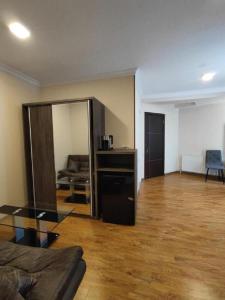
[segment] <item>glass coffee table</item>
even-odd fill
[[[39,247],[48,248],[59,236],[59,234],[52,231],[72,212],[70,211],[64,212],[54,211],[43,209],[44,210],[31,208],[6,205],[0,206],[0,225],[4,225],[13,228],[14,232],[14,236],[11,241],[19,244],[32,246],[35,247]]]

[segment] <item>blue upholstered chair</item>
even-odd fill
[[[224,184],[224,168],[225,170],[224,164],[222,160],[222,155],[220,150],[207,150],[206,153],[206,174],[205,181],[207,181],[208,177],[209,170],[216,170],[218,173],[218,177],[220,178],[221,176]]]

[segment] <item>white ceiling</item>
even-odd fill
[[[16,69],[40,81],[41,85],[56,84],[94,78],[105,75],[121,74],[135,68],[140,68],[141,85],[142,92],[145,99],[153,99],[169,97],[193,94],[225,92],[225,0],[38,0],[0,0],[0,62]],[[10,34],[6,26],[10,21],[19,21],[26,25],[31,31],[32,35],[28,41],[20,41]],[[200,80],[201,74],[207,71],[216,71],[218,74],[213,82],[203,84]]]

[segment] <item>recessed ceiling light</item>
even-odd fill
[[[201,78],[203,82],[207,82],[213,80],[216,74],[215,72],[210,72],[203,74],[203,76]]]
[[[8,26],[10,31],[17,37],[21,39],[28,39],[26,38],[30,37],[30,32],[25,26],[20,23],[16,22],[9,24],[9,26]]]

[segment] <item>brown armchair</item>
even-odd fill
[[[57,178],[60,179],[64,177],[68,177],[72,179],[75,179],[80,180],[78,179],[84,180],[88,180],[90,176],[89,173],[89,156],[87,155],[69,155],[68,157],[67,164],[67,168],[59,171],[58,172]]]

